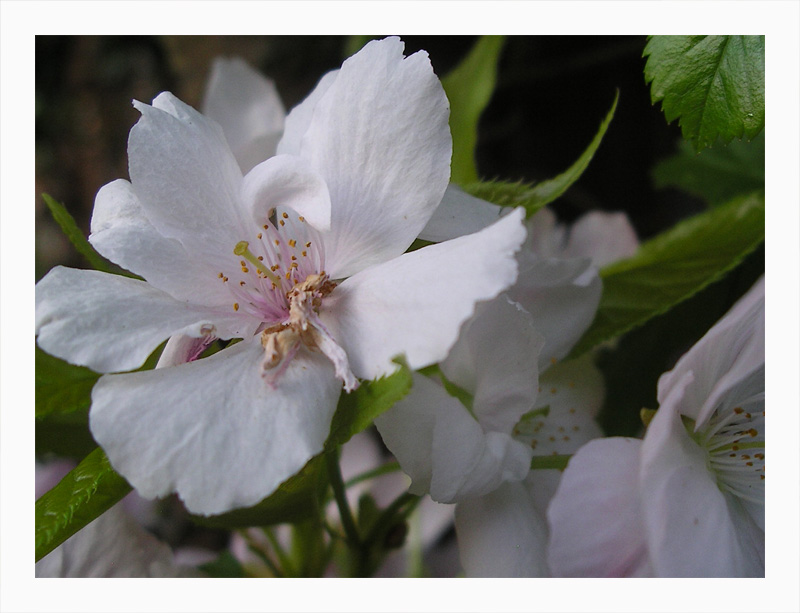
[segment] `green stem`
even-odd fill
[[[348,504],[346,499],[345,488],[339,465],[337,452],[333,451],[325,454],[329,478],[340,515],[347,542],[350,548],[356,550],[360,550],[362,546],[362,542]]]
[[[400,470],[399,462],[392,461],[369,471],[367,471],[352,478],[345,482],[345,488],[349,488],[352,486],[362,482],[379,476]]]

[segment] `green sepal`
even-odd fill
[[[231,529],[255,526],[267,526],[282,523],[295,523],[314,517],[318,514],[319,502],[324,495],[327,485],[325,464],[322,455],[318,455],[313,458],[297,473],[286,481],[272,494],[254,506],[238,509],[221,514],[208,516],[194,515],[189,516],[195,523],[214,528]]]
[[[392,361],[398,365],[398,369],[393,373],[375,380],[361,382],[360,386],[352,392],[342,394],[333,417],[329,436],[325,444],[325,450],[330,452],[347,442],[351,437],[365,429],[381,414],[407,395],[412,385],[411,371],[403,358],[399,357]]]
[[[450,103],[450,126],[453,143],[453,151],[451,165],[451,181],[461,185],[479,180],[475,160],[475,154],[480,116],[489,103],[496,85],[498,61],[505,40],[505,36],[481,36],[468,55],[441,82]]]
[[[469,194],[500,206],[509,207],[523,206],[526,211],[526,217],[530,218],[536,212],[561,196],[578,180],[589,164],[599,147],[613,118],[619,98],[619,92],[617,92],[611,107],[590,144],[576,161],[565,171],[554,178],[535,184],[528,184],[521,182],[489,181],[467,184],[462,187]]]
[[[618,336],[669,310],[720,278],[735,267],[764,240],[765,224],[764,198],[762,194],[751,194],[734,200],[683,221],[642,245],[633,257],[610,264],[601,271],[603,291],[597,313],[591,326],[573,349],[569,357],[574,358],[603,342]]]
[[[642,55],[648,58],[645,68],[645,81],[651,84],[651,98],[653,105],[660,100],[668,123],[678,118],[684,138],[691,141],[696,152],[711,146],[719,139],[726,143],[735,138],[753,138],[765,128],[765,85],[764,36],[651,36]]]
[[[118,502],[131,491],[131,487],[119,474],[114,471],[102,449],[98,448],[87,456],[53,488],[38,499],[35,504],[36,562],[42,558],[72,535],[98,517]]]
[[[651,172],[656,188],[672,187],[680,189],[701,198],[714,207],[737,196],[764,189],[765,179],[765,140],[763,132],[750,142],[734,141],[726,146],[705,150],[697,154],[688,142],[682,142],[678,153],[658,163]]]

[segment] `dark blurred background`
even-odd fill
[[[554,206],[562,219],[569,220],[590,209],[626,210],[641,237],[648,237],[702,206],[698,201],[673,190],[654,190],[648,173],[654,163],[673,152],[681,134],[677,125],[667,125],[660,108],[652,106],[643,76],[645,36],[509,36],[501,57],[496,92],[481,121],[477,157],[479,171],[483,178],[535,181],[550,178],[566,169],[590,142],[619,88],[619,107],[604,142],[583,177]],[[239,56],[275,80],[287,110],[303,99],[324,72],[337,67],[360,44],[356,39],[338,36],[162,36],[64,37],[36,36],[36,143],[37,279],[56,263],[84,266],[50,218],[40,196],[43,191],[64,203],[86,233],[95,194],[104,183],[127,175],[126,144],[128,132],[139,116],[130,104],[133,98],[147,102],[166,89],[193,106],[199,106],[212,58],[219,55]],[[423,48],[429,52],[436,74],[446,75],[473,46],[476,36],[404,36],[407,54]]]

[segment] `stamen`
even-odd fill
[[[239,255],[249,261],[260,271],[265,275],[273,282],[280,285],[280,279],[275,275],[260,261],[249,251],[249,243],[246,241],[241,241],[234,247],[234,254]],[[242,270],[246,272],[246,267]]]

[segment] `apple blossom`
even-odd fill
[[[447,187],[451,149],[447,100],[424,51],[404,58],[402,41],[393,37],[368,44],[312,93],[313,113],[305,101],[289,115],[279,152],[243,176],[219,126],[170,94],[162,93],[151,104],[133,103],[143,115],[131,131],[128,148],[131,182],[119,180],[102,187],[96,199],[90,240],[101,254],[146,279],[142,281],[102,273],[56,267],[36,285],[36,323],[39,346],[56,356],[109,374],[134,369],[165,339],[177,336],[164,367],[155,370],[103,376],[93,390],[89,426],[114,466],[145,498],[177,492],[192,513],[213,514],[259,502],[322,450],[340,391],[395,370],[392,358],[403,353],[413,369],[443,360],[478,302],[493,298],[515,282],[518,267],[514,255],[526,237],[518,210],[483,231],[404,254],[427,222]],[[213,339],[244,339],[211,356],[191,361]]]
[[[612,438],[593,441],[578,451],[569,464],[548,511],[552,537],[547,557],[554,572],[566,576],[764,577],[764,282],[763,278],[658,381],[659,408],[649,424],[644,439]]]

